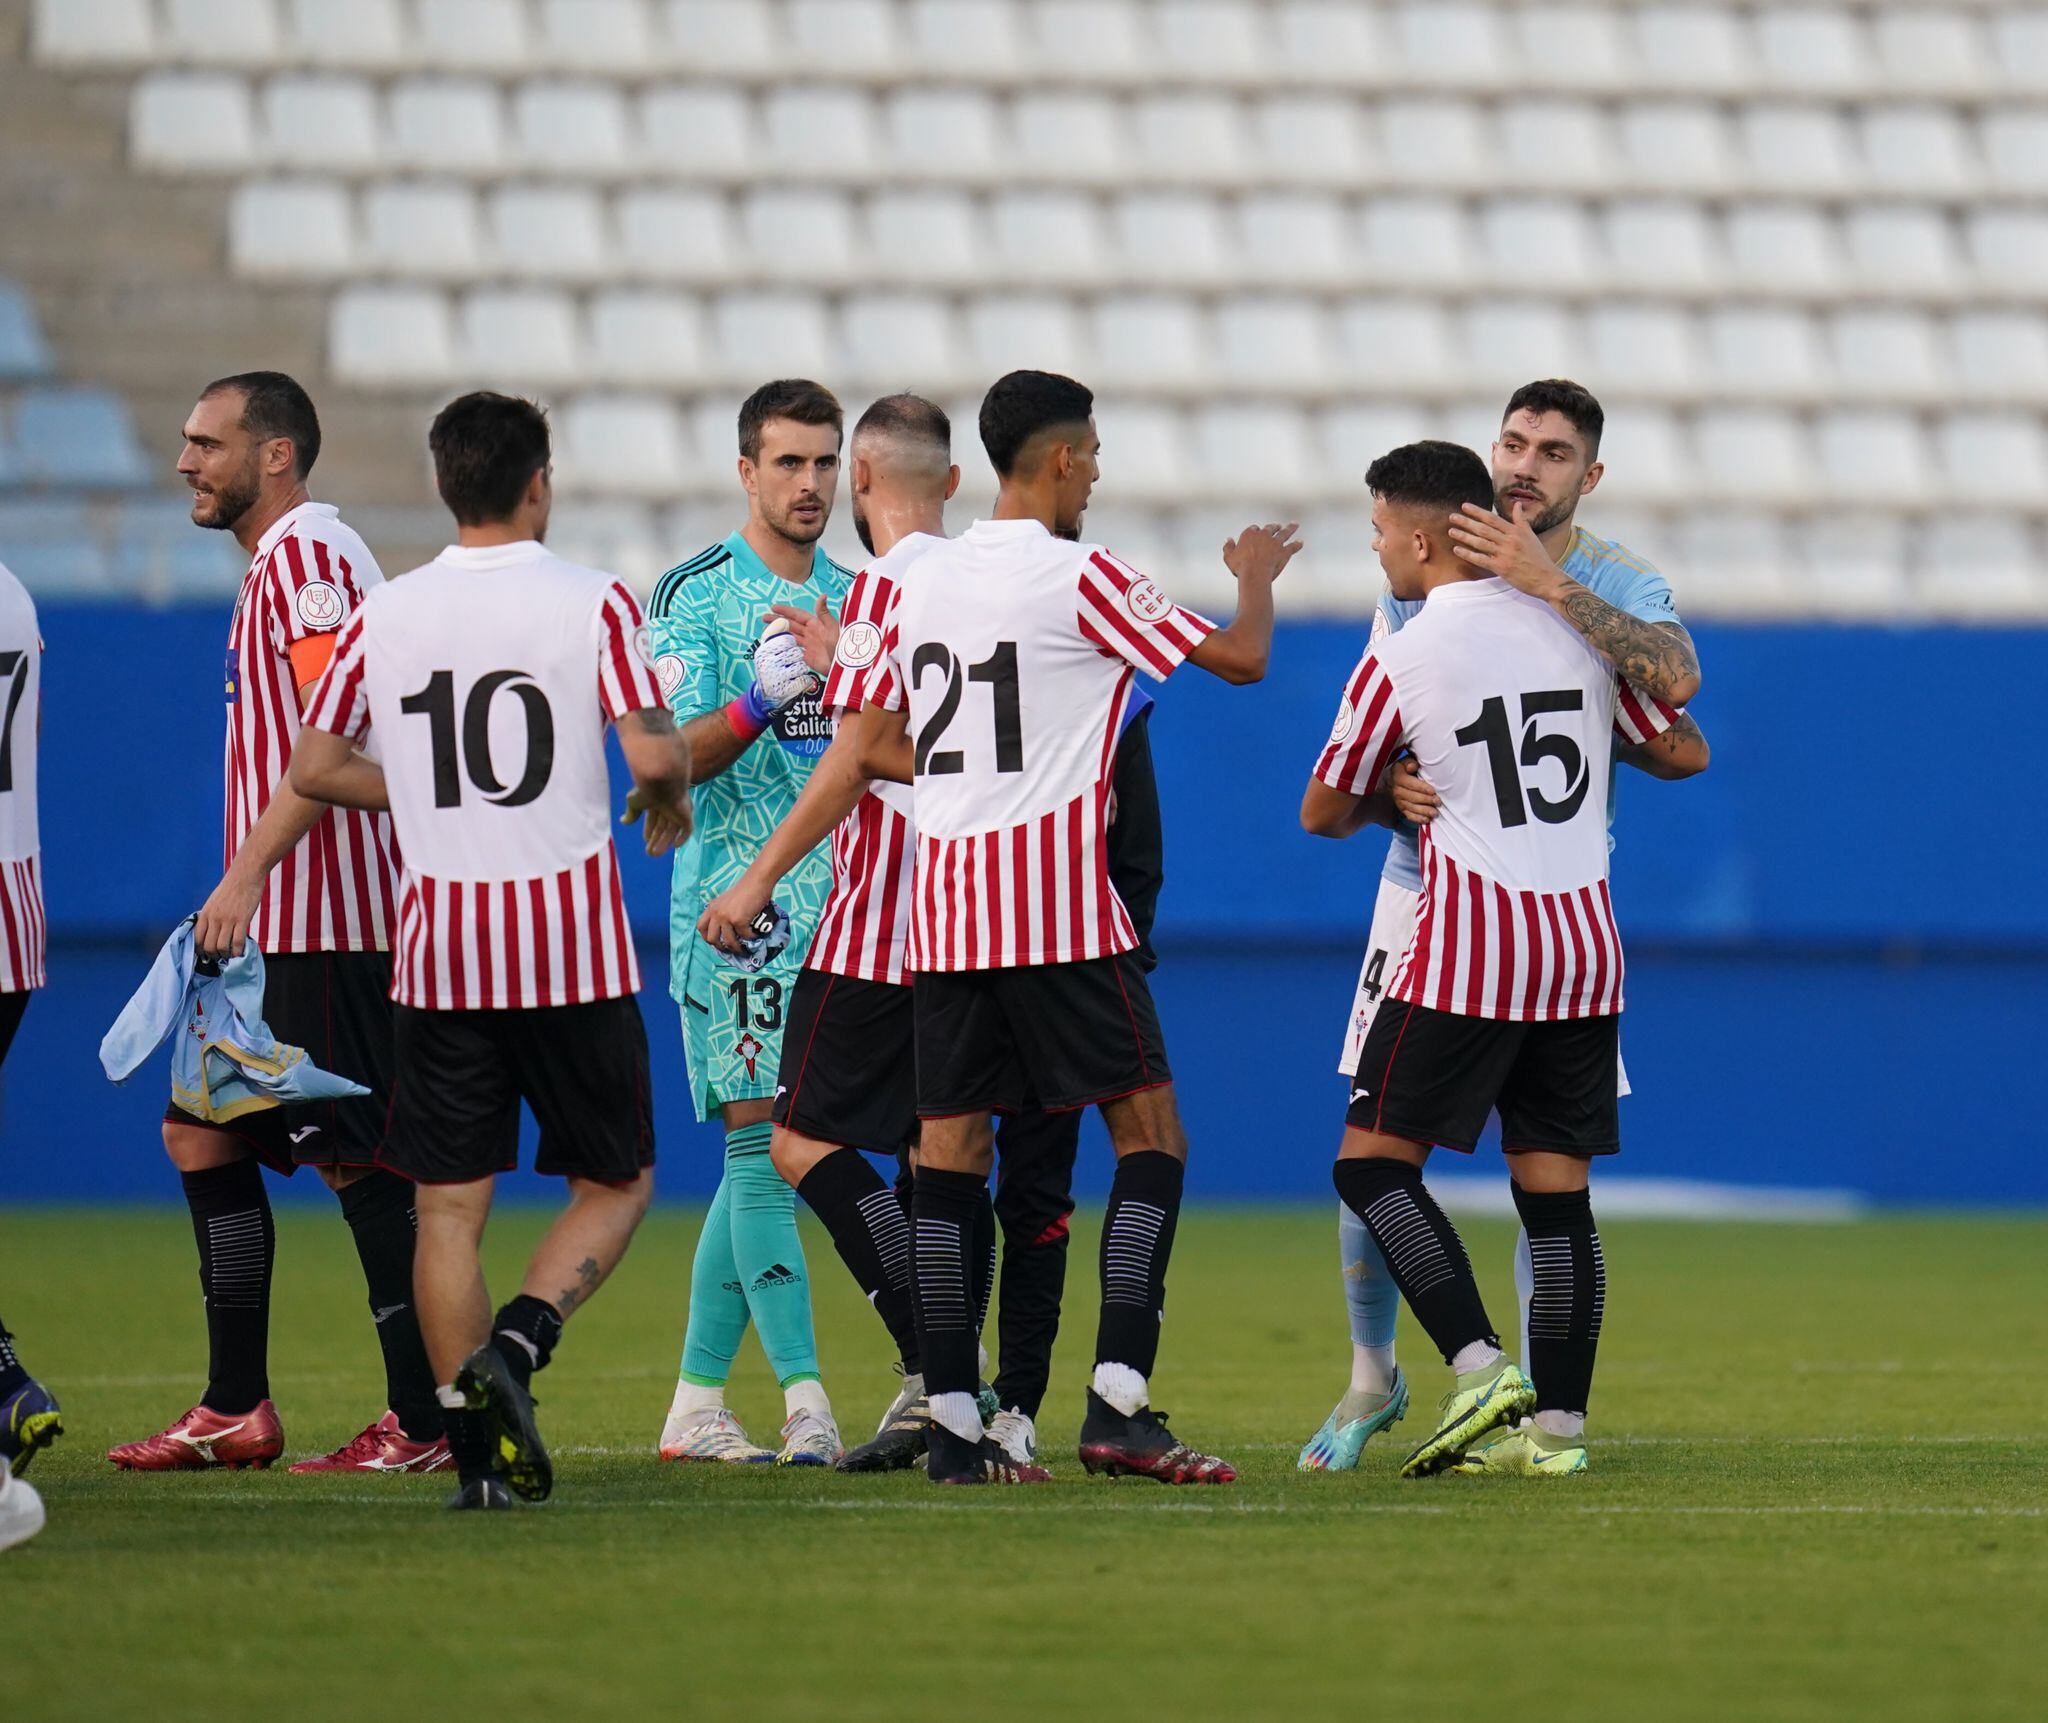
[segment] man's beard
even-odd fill
[[[208,530],[231,530],[256,503],[260,494],[260,480],[251,466],[251,470],[239,476],[237,482],[226,486],[214,486],[211,497],[213,512],[210,518],[202,521],[195,518],[195,523]]]
[[[1571,519],[1575,511],[1576,497],[1569,498],[1530,517],[1528,523],[1535,534],[1540,537]],[[1523,499],[1511,499],[1505,507],[1496,506],[1496,512],[1511,522],[1515,519],[1515,505]]]
[[[815,544],[822,536],[829,521],[829,511],[821,509],[816,529],[806,535],[803,529],[797,525],[791,515],[786,515],[779,521],[771,520],[769,524],[777,534],[793,545],[805,547]]]
[[[851,510],[853,525],[859,541],[870,555],[877,554],[868,518],[856,500]]]

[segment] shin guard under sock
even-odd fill
[[[556,1305],[540,1298],[522,1293],[504,1304],[493,1318],[491,1343],[524,1388],[530,1386],[532,1376],[546,1367],[563,1330],[564,1319]]]
[[[916,1173],[913,1194],[914,1270],[918,1294],[919,1339],[927,1394],[976,1393],[979,1376],[971,1259],[976,1218],[986,1200],[986,1179],[974,1174],[919,1167]]]
[[[858,1149],[840,1146],[815,1163],[796,1189],[827,1229],[842,1260],[887,1327],[897,1347],[906,1374],[918,1373],[920,1361],[910,1287],[911,1228],[895,1194]]]
[[[819,1376],[806,1258],[797,1225],[794,1192],[775,1169],[768,1151],[773,1127],[764,1121],[727,1132],[727,1168],[733,1260],[744,1288],[748,1311],[778,1385],[786,1389],[793,1383]]]
[[[1154,1369],[1165,1293],[1165,1278],[1176,1228],[1184,1180],[1183,1162],[1159,1150],[1141,1150],[1118,1158],[1106,1210],[1100,1250],[1102,1293],[1095,1362],[1120,1364],[1148,1379]]]
[[[249,1412],[268,1397],[267,1340],[275,1242],[274,1222],[260,1167],[254,1159],[244,1157],[221,1166],[181,1175],[197,1245],[209,1341],[208,1384],[201,1402],[211,1410],[231,1415]]]
[[[1587,1191],[1544,1193],[1526,1191],[1517,1184],[1512,1191],[1527,1234],[1532,1276],[1527,1323],[1527,1366],[1536,1389],[1536,1411],[1586,1412],[1604,1309],[1606,1282],[1604,1258]]]
[[[396,1415],[402,1431],[412,1440],[431,1442],[443,1433],[442,1416],[413,1301],[413,1259],[417,1233],[414,1185],[394,1174],[378,1169],[354,1180],[336,1193],[343,1217],[350,1228],[363,1273],[386,1376],[386,1403]]]
[[[731,1241],[729,1174],[722,1175],[706,1214],[693,1259],[686,1333],[680,1364],[680,1379],[697,1386],[722,1387],[727,1381],[749,1321],[747,1299],[734,1260]]]
[[[1468,1344],[1482,1341],[1498,1346],[1498,1338],[1487,1316],[1461,1238],[1423,1183],[1420,1168],[1392,1158],[1338,1159],[1332,1177],[1341,1199],[1365,1222],[1403,1296],[1448,1363]]]

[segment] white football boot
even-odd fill
[[[845,1451],[834,1420],[829,1413],[821,1413],[810,1408],[800,1408],[791,1414],[782,1427],[783,1448],[773,1457],[778,1466],[830,1467],[835,1465]]]
[[[5,1550],[32,1538],[44,1528],[46,1517],[45,1508],[38,1492],[23,1479],[12,1477],[9,1468],[0,1464],[0,1550]]]
[[[769,1464],[777,1458],[775,1452],[752,1443],[733,1411],[721,1406],[679,1413],[672,1410],[664,1425],[658,1448],[660,1460],[671,1462],[710,1462],[739,1465]]]

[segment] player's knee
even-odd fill
[[[831,1146],[820,1143],[784,1128],[777,1128],[770,1142],[770,1158],[774,1169],[792,1189],[797,1188],[808,1174],[831,1150]]]

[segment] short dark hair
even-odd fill
[[[1375,496],[1392,503],[1441,509],[1446,515],[1457,512],[1462,505],[1470,502],[1490,511],[1494,508],[1494,490],[1488,466],[1477,453],[1459,444],[1436,440],[1425,440],[1395,448],[1372,462],[1365,475],[1366,486]]]
[[[294,445],[296,474],[302,481],[310,474],[321,448],[321,432],[316,410],[306,390],[291,376],[276,371],[253,371],[216,379],[201,392],[201,400],[232,390],[243,395],[242,427],[260,440],[289,439]]]
[[[844,415],[840,402],[827,387],[806,379],[778,379],[758,387],[743,403],[738,413],[738,443],[740,453],[750,460],[759,460],[763,428],[772,420],[782,419],[813,426],[829,424],[844,437]]]
[[[511,517],[532,477],[550,462],[550,434],[545,411],[532,401],[481,390],[458,398],[441,409],[428,434],[439,494],[459,525],[476,526],[500,523]]]
[[[870,432],[887,435],[897,435],[934,444],[951,454],[951,425],[949,417],[940,406],[914,393],[902,392],[879,398],[867,408],[855,425],[854,437]]]
[[[1578,383],[1565,379],[1543,379],[1526,384],[1513,394],[1503,411],[1502,423],[1521,410],[1539,414],[1556,412],[1564,416],[1587,441],[1590,456],[1597,457],[1604,428],[1604,410],[1592,393]]]
[[[1044,371],[1018,370],[999,378],[986,393],[979,412],[979,433],[986,452],[999,477],[1010,477],[1026,447],[1043,432],[1084,423],[1092,414],[1093,398],[1091,390],[1070,378]]]

